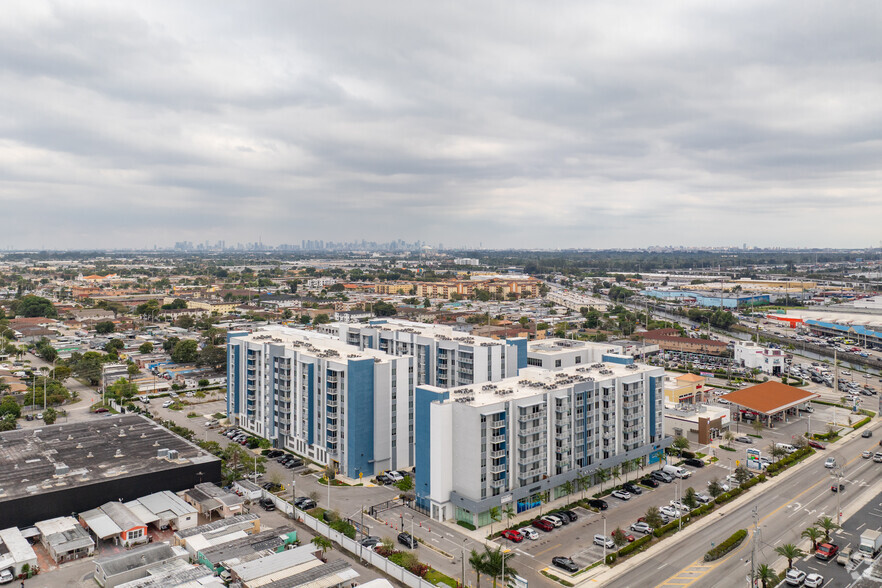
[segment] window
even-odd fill
[[[556,360],[555,361],[555,367],[561,367],[562,365],[562,360],[558,359]]]

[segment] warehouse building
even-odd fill
[[[109,417],[100,417],[84,422],[58,424],[35,429],[0,432],[0,528],[13,526],[28,527],[38,520],[83,512],[109,502],[129,501],[151,492],[183,490],[201,482],[220,482],[220,459],[139,414]]]

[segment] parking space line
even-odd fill
[[[536,553],[533,557],[538,556],[543,554],[554,549],[561,547],[561,544],[557,544],[555,545],[550,547],[546,549]]]

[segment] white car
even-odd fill
[[[628,492],[623,490],[616,490],[612,492],[612,496],[622,500],[630,500],[631,496],[632,495]]]
[[[806,578],[806,573],[796,568],[792,568],[786,572],[785,581],[788,585],[796,586],[800,586]]]
[[[542,520],[552,525],[557,528],[562,526],[562,521],[558,517],[551,515],[547,515],[542,517],[541,521]]]
[[[675,508],[670,506],[662,506],[659,510],[660,513],[671,518],[678,518],[680,515],[679,511]]]
[[[630,530],[641,533],[645,534],[649,534],[653,532],[653,530],[646,522],[640,521],[635,523],[630,526]]]
[[[836,461],[834,457],[829,457],[825,460],[824,467],[829,469],[831,468],[835,468],[836,464]]]
[[[608,549],[615,549],[615,543],[611,538],[604,535],[594,535],[593,542],[596,545],[600,546],[604,546]]]
[[[539,535],[537,531],[528,527],[524,527],[518,530],[525,538],[532,540],[539,540]]]
[[[398,472],[393,470],[386,472],[386,476],[395,482],[397,482],[403,480],[403,476]]]
[[[817,573],[811,573],[806,576],[804,582],[804,586],[808,588],[819,588],[823,585],[824,581],[824,577]]]
[[[723,491],[723,492],[727,492],[730,490],[730,486],[724,481],[719,481],[717,482],[719,486]],[[712,482],[713,481],[708,481],[708,485],[709,487]]]
[[[686,512],[690,510],[688,506],[683,503],[684,502],[672,500],[669,505],[681,512]]]
[[[162,408],[168,408],[174,403],[171,401],[166,401],[162,404]]]

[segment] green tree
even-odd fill
[[[665,523],[662,517],[658,507],[653,506],[648,508],[644,516],[644,521],[651,527],[655,529],[660,527]]]
[[[812,545],[811,550],[814,551],[817,549],[818,542],[821,537],[823,533],[820,529],[814,526],[811,526],[802,531],[801,537],[807,538],[811,541]]]
[[[468,563],[476,574],[477,578],[477,588],[480,588],[480,584],[481,574],[485,573],[486,565],[486,557],[484,553],[480,553],[473,549],[472,549]]]
[[[175,322],[176,327],[189,330],[193,328],[196,323],[195,319],[191,316],[187,315],[183,315],[178,318]]]
[[[196,361],[197,365],[210,367],[216,370],[224,370],[226,367],[227,357],[226,348],[207,344],[199,352]]]
[[[333,546],[331,540],[321,535],[316,535],[310,542],[317,548],[321,550],[323,555]]]
[[[147,341],[143,343],[139,346],[139,352],[143,354],[149,354],[153,352],[154,346],[152,342]]]
[[[698,502],[696,498],[696,492],[692,487],[688,487],[684,493],[683,500],[684,504],[691,509],[695,509],[698,505]]]
[[[58,415],[57,411],[54,408],[50,407],[43,412],[43,420],[46,425],[51,425],[55,423]]]
[[[108,334],[113,333],[115,329],[115,324],[111,321],[103,321],[95,324],[95,329],[96,333],[101,334]]]
[[[794,559],[797,559],[805,555],[803,551],[792,544],[788,543],[775,548],[775,552],[782,557],[786,558],[788,561],[788,570],[792,568],[792,563]]]
[[[171,353],[176,345],[181,340],[175,336],[171,336],[166,339],[162,344],[163,350],[167,353]]]
[[[4,417],[11,415],[14,419],[18,419],[21,414],[21,408],[20,406],[13,396],[4,396],[0,402],[0,417]]]
[[[764,427],[761,419],[758,418],[753,421],[752,426],[753,429],[756,435],[760,435]]]
[[[400,481],[396,483],[396,487],[403,492],[408,492],[413,489],[413,482],[410,476],[405,475]]]
[[[732,442],[735,438],[735,436],[731,430],[726,430],[724,434],[724,438],[726,442],[727,446],[731,447]]]
[[[611,536],[616,546],[620,547],[624,545],[628,542],[626,534],[621,528],[617,528],[611,532]]]
[[[108,386],[105,392],[107,397],[116,399],[122,401],[134,397],[138,392],[137,386],[133,383],[125,379],[121,379]]]
[[[187,339],[178,341],[171,353],[171,358],[174,363],[191,363],[195,362],[198,356],[198,344],[195,340]]]
[[[130,379],[139,374],[141,370],[138,367],[135,363],[129,363],[127,366],[127,374],[129,378]]]
[[[484,573],[492,578],[494,588],[497,586],[497,580],[501,580],[503,585],[507,585],[509,579],[518,574],[511,565],[511,561],[515,558],[512,554],[502,552],[501,547],[497,547],[494,551],[485,546],[485,558]]]
[[[317,325],[320,324],[326,324],[330,323],[330,319],[328,315],[323,313],[315,316],[313,323]]]
[[[124,343],[121,339],[112,339],[106,343],[104,348],[105,352],[112,354],[117,354],[126,347]]]
[[[511,520],[516,516],[516,512],[514,508],[510,505],[508,505],[503,512],[506,518],[507,526],[511,526]]]
[[[743,465],[739,465],[735,470],[733,474],[739,485],[743,484],[751,478],[751,475],[747,468]]]
[[[43,317],[54,318],[58,316],[55,308],[51,301],[45,298],[33,295],[26,295],[11,302],[11,306],[12,314],[16,316],[31,317]]]
[[[499,507],[490,507],[489,514],[491,522],[491,536],[493,532],[493,524],[500,521],[502,517],[501,512]]]
[[[711,480],[708,486],[708,493],[714,498],[722,494],[724,491],[719,481],[715,478],[716,479]]]
[[[776,444],[776,445],[771,448],[770,455],[775,459],[773,460],[777,461],[788,454],[785,449],[781,447]]]
[[[16,429],[16,420],[10,413],[0,418],[0,432],[11,431]]]
[[[374,315],[378,317],[388,316],[392,316],[398,313],[393,305],[389,303],[380,301],[373,303],[371,309]]]
[[[601,493],[603,490],[603,483],[608,480],[609,480],[610,476],[610,470],[603,468],[598,468],[594,473],[595,478],[600,484]]]
[[[840,527],[836,524],[831,517],[827,516],[821,518],[814,524],[824,532],[825,542],[829,542],[830,538],[830,532]]]
[[[760,581],[762,585],[762,588],[767,588],[770,582],[779,580],[775,570],[763,562],[755,571],[755,579]]]
[[[685,450],[688,450],[690,446],[690,442],[686,437],[678,435],[679,436],[675,436],[672,442],[672,446],[678,450],[678,454]]]

